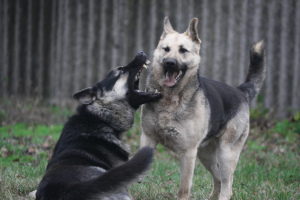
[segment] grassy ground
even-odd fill
[[[254,116],[258,113],[253,112],[253,126],[243,151],[234,176],[233,193],[233,199],[300,199],[300,121],[298,115],[293,119],[275,123],[260,117],[262,115]],[[0,127],[0,199],[29,199],[28,193],[35,190],[44,173],[45,167],[62,128],[62,123],[58,123],[60,120],[55,119],[54,123],[44,120],[37,123],[21,123],[2,120],[2,127]],[[180,169],[177,156],[160,145],[158,145],[154,161],[152,168],[142,184],[134,184],[130,189],[132,196],[136,199],[144,200],[161,199],[176,199],[176,195],[178,190],[180,177],[179,173]],[[210,175],[198,161],[197,160],[193,182],[193,186],[190,199],[207,199],[212,188],[212,180]],[[139,118],[139,113],[137,113],[136,122],[132,129],[127,133],[126,142],[130,144],[133,154],[138,150],[139,141],[139,137],[141,133]],[[67,116],[73,112],[60,109],[56,107],[52,107],[49,112],[44,113],[46,116],[57,113],[66,116],[61,118],[61,121],[65,121]],[[8,115],[6,111],[2,108],[2,116]]]

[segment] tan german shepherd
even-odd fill
[[[180,158],[181,172],[181,178],[178,199],[189,199],[196,157],[198,157],[207,170],[212,174],[214,186],[209,198],[230,199],[232,195],[232,189],[233,177],[240,153],[249,133],[249,104],[259,91],[265,78],[265,54],[263,41],[254,44],[250,51],[250,67],[245,82],[235,89],[223,83],[199,76],[200,57],[199,53],[201,41],[198,37],[197,28],[198,19],[192,19],[186,32],[181,34],[173,30],[168,18],[164,19],[164,30],[154,54],[153,65],[147,80],[147,91],[159,90],[164,97],[158,101],[145,104],[142,108],[142,123],[143,133],[141,137],[141,147],[147,146],[154,147],[160,143],[178,154]]]

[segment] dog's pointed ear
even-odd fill
[[[170,22],[168,17],[165,17],[164,22],[164,30],[162,35],[161,38],[162,40],[164,38],[166,34],[175,32]]]
[[[82,104],[89,104],[93,102],[96,98],[95,93],[92,89],[91,87],[87,88],[86,88],[74,94],[73,93],[73,98]]]
[[[198,36],[197,26],[198,22],[198,19],[197,18],[193,18],[191,21],[187,30],[185,33],[187,35],[195,42],[199,44],[201,43],[201,41]]]
[[[164,22],[164,30],[166,33],[170,33],[174,32],[174,30],[170,22],[168,17],[165,17]]]

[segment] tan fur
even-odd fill
[[[163,98],[158,102],[146,104],[142,107],[142,123],[143,133],[141,137],[141,147],[146,146],[155,147],[159,142],[178,154],[180,158],[181,176],[180,186],[178,194],[178,200],[185,200],[189,198],[190,192],[192,185],[192,180],[196,158],[198,157],[205,167],[212,174],[214,182],[214,187],[210,197],[215,199],[219,194],[219,199],[230,199],[232,192],[232,188],[233,174],[241,151],[248,134],[249,128],[249,109],[246,103],[241,112],[228,122],[226,128],[215,137],[205,142],[202,142],[208,131],[210,111],[208,104],[203,91],[199,89],[199,83],[197,74],[200,61],[199,51],[201,42],[196,31],[197,19],[192,20],[186,32],[181,34],[174,31],[168,19],[166,17],[165,22],[164,32],[158,45],[154,52],[153,67],[147,81],[147,89],[152,91],[156,89],[163,94]],[[175,58],[180,64],[184,63],[189,66],[184,76],[176,87],[170,88],[163,84],[164,74],[162,66],[164,58]],[[189,52],[188,54],[179,53],[178,48],[183,45]],[[167,46],[171,48],[167,53],[163,48]]]

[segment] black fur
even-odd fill
[[[265,72],[266,68],[264,67],[265,63],[265,52],[264,43],[262,43],[262,45],[258,52],[255,51],[255,44],[253,44],[250,50],[250,65],[246,79],[244,83],[237,87],[238,90],[242,91],[247,98],[249,103],[257,94],[262,86],[263,81],[265,78]]]
[[[129,154],[127,146],[122,141],[122,136],[132,125],[134,121],[134,112],[141,104],[157,100],[161,97],[161,94],[150,92],[144,93],[134,89],[135,77],[142,67],[146,60],[146,55],[141,51],[129,65],[111,71],[104,80],[91,87],[85,89],[73,95],[75,99],[83,104],[77,108],[77,114],[73,115],[64,126],[60,138],[55,147],[52,157],[47,166],[46,172],[39,185],[36,195],[37,200],[78,199],[129,199],[130,196],[127,188],[131,182],[137,181],[139,176],[146,172],[152,162],[153,149],[147,147],[140,150],[133,158],[129,160]],[[114,87],[119,78],[124,85],[123,89],[128,92],[119,92],[125,96],[110,94],[115,92]],[[131,103],[135,98],[137,102]],[[104,100],[109,99],[108,103]]]
[[[36,195],[37,199],[91,199],[95,196],[112,191],[126,182],[130,182],[130,180],[136,179],[139,175],[147,170],[152,161],[152,149],[148,148],[143,149],[137,153],[133,159],[126,163],[129,157],[129,153],[116,142],[120,140],[120,133],[114,130],[108,126],[100,119],[86,111],[85,106],[80,106],[78,114],[71,117],[64,127],[60,138],[56,146],[52,157],[47,167],[46,173],[40,184]],[[105,169],[100,171],[95,168],[91,168],[91,166]],[[126,164],[118,166],[121,162]],[[108,172],[104,173],[104,170],[109,170]]]
[[[204,141],[205,141],[220,132],[220,131],[226,124],[235,114],[241,104],[247,101],[243,93],[236,89],[229,86],[229,85],[216,81],[202,77],[199,77],[200,88],[202,89],[207,99],[207,102],[210,108],[211,114],[210,112],[209,130]]]
[[[248,73],[245,82],[239,86],[235,89],[228,85],[217,81],[202,77],[198,76],[199,84],[205,95],[211,111],[210,115],[209,130],[204,140],[204,142],[221,131],[224,127],[231,118],[234,117],[239,108],[240,105],[246,102],[249,104],[259,91],[265,77],[264,57],[265,57],[264,45],[262,43],[262,46],[259,50],[259,52],[256,52],[253,45],[250,50],[250,65]]]

